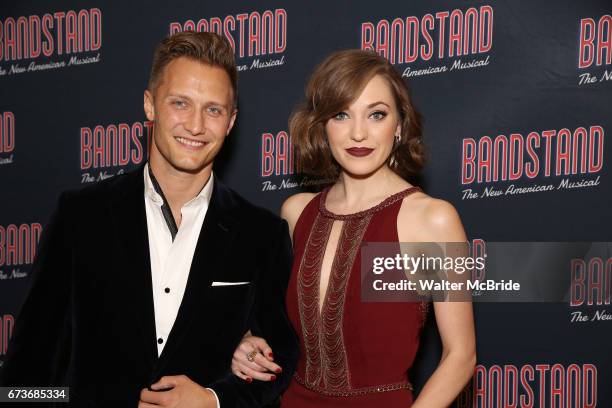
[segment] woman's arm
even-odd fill
[[[442,342],[443,349],[441,359],[438,366],[426,383],[412,407],[416,408],[447,407],[452,403],[473,375],[476,358],[474,327],[471,302],[434,302],[434,308],[437,325]]]
[[[446,407],[450,405],[472,377],[476,361],[475,335],[472,306],[471,302],[434,302],[434,310],[438,329],[443,346],[442,355],[438,366],[421,391],[412,407],[417,408]],[[411,202],[406,201],[403,205],[398,218],[398,229],[400,240],[404,242],[466,242],[467,239],[459,217],[453,206],[446,202],[422,195]]]
[[[233,373],[240,378],[248,382],[255,380],[264,381],[275,381],[276,375],[282,373],[282,367],[274,363],[273,352],[266,340],[260,337],[252,336],[249,330],[245,335],[243,339],[235,351],[233,356],[231,368]],[[293,232],[300,215],[308,203],[309,203],[316,194],[310,193],[298,193],[286,199],[281,208],[281,218],[287,221],[290,236],[293,241]]]

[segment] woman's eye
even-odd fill
[[[344,112],[338,112],[334,117],[334,119],[339,120],[344,120],[348,118],[348,115]]]
[[[387,115],[387,113],[383,111],[376,111],[371,114],[371,117],[375,120],[380,120],[384,119]]]

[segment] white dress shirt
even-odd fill
[[[155,320],[158,354],[161,355],[177,316],[179,308],[183,298],[196,246],[205,216],[208,210],[213,189],[213,178],[212,174],[200,193],[181,208],[181,222],[174,240],[162,212],[162,207],[164,203],[163,197],[157,192],[149,174],[149,163],[144,167],[145,203],[150,254]],[[217,408],[220,404],[216,393],[211,389],[217,399]]]

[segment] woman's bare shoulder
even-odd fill
[[[293,236],[293,230],[298,219],[304,209],[308,204],[316,195],[315,193],[298,193],[287,198],[284,202],[281,208],[281,217],[286,220],[289,226],[290,232]]]
[[[461,242],[465,241],[465,233],[458,213],[452,204],[445,200],[434,198],[424,193],[419,192],[405,198],[398,215],[398,232],[402,241],[405,236],[417,241],[444,242]]]

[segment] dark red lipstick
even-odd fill
[[[363,147],[352,147],[354,148],[349,148],[345,150],[350,154],[350,155],[358,157],[363,157],[368,155],[375,149]]]

